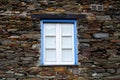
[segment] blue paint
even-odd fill
[[[77,65],[78,63],[78,56],[77,43],[77,25],[76,20],[41,20],[40,24],[41,22],[41,65],[44,65],[44,23],[73,23],[74,25],[74,60],[75,58],[74,62],[75,60],[74,64]]]
[[[77,20],[42,20],[44,24],[45,23],[58,23],[56,22],[63,23],[73,23]]]
[[[43,21],[40,22],[41,26],[41,58],[40,56],[41,60],[41,65],[44,65],[44,26]]]
[[[77,44],[77,24],[75,20],[74,22],[74,48],[75,60],[75,65],[79,64],[78,63],[78,57]]]

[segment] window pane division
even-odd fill
[[[68,62],[73,61],[73,58],[72,49],[62,49],[62,61]]]
[[[61,41],[62,45],[62,48],[72,48],[73,44],[72,46],[72,36],[65,36],[61,38],[62,43]]]
[[[45,48],[56,48],[56,37],[47,36],[46,38],[45,36]]]
[[[72,36],[73,24],[61,24],[61,32],[62,36],[70,36],[68,35]]]
[[[44,24],[45,28],[45,35],[48,36],[56,36],[56,24],[50,23],[46,23]]]
[[[55,62],[56,60],[56,50],[52,49],[54,50],[48,49],[46,49],[45,52],[45,61],[50,62]]]

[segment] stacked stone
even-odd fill
[[[98,0],[21,0],[23,1],[15,0],[0,0],[0,80],[119,80],[120,78],[120,10],[119,5],[120,1],[118,0],[102,0],[104,1]],[[40,26],[39,19],[35,19],[31,18],[32,13],[33,14],[81,14],[79,13],[87,15],[85,16],[88,16],[84,19],[78,19],[77,23],[78,23],[77,27],[78,39],[78,58],[79,62],[78,66],[57,66],[59,67],[53,66],[47,67],[43,66],[39,66],[40,60]],[[91,4],[103,4],[104,9],[102,11],[92,10],[91,9]]]

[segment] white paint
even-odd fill
[[[44,58],[43,56],[44,65],[73,65],[74,63],[74,55],[75,57],[74,52],[74,27],[73,29],[74,25],[75,24],[69,23],[44,23]]]

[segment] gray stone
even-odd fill
[[[98,73],[97,76],[98,77],[100,78],[104,76],[102,73]]]
[[[9,55],[10,54],[6,55],[6,58],[10,60],[11,60],[15,58],[17,56],[13,54]]]
[[[21,57],[21,60],[29,60],[27,61],[32,60],[33,60],[33,57]]]
[[[107,72],[111,73],[115,73],[117,71],[114,69],[107,69]]]
[[[115,57],[111,57],[109,58],[108,59],[108,60],[113,61],[120,61],[120,60],[119,56],[117,59],[117,57],[113,58]]]
[[[9,16],[10,16],[14,15],[12,11],[7,11],[0,14],[0,15]]]
[[[111,17],[108,15],[104,16],[96,16],[96,19],[99,20],[111,20]]]
[[[16,78],[7,78],[7,80],[16,80]]]
[[[102,27],[107,28],[112,28],[110,29],[114,28],[113,25],[107,25]]]
[[[75,75],[78,75],[79,74],[79,70],[76,68],[74,69],[72,69],[72,73]]]
[[[9,44],[13,41],[9,40],[3,40],[5,41],[1,40],[0,42],[2,42],[2,44],[7,45],[5,44]]]
[[[23,64],[30,64],[32,62],[28,60],[29,61],[22,61]]]
[[[107,33],[97,33],[93,34],[93,37],[96,38],[108,38],[109,36],[109,34]]]
[[[117,70],[116,74],[120,74],[120,69],[117,69]]]
[[[36,39],[40,39],[40,34],[24,34],[20,36],[23,38],[31,38]]]
[[[120,20],[120,15],[119,15],[114,16]]]
[[[18,30],[19,29],[7,29],[8,32],[14,32]]]
[[[103,73],[105,72],[105,69],[93,69],[92,72]]]
[[[49,79],[54,78],[56,77],[54,76],[46,76],[36,75],[36,77]]]
[[[8,50],[4,52],[6,53],[10,53],[11,54],[16,52],[12,50]]]
[[[14,39],[20,38],[20,36],[19,36],[11,36],[7,38]]]
[[[65,77],[62,75],[56,75],[56,79],[60,80],[58,79],[67,80],[65,79],[66,75]]]
[[[32,47],[32,49],[39,49],[40,48],[40,44],[33,44]]]
[[[19,16],[23,17],[27,17],[27,12],[22,12]]]
[[[1,78],[0,80],[6,80],[6,78]]]
[[[28,75],[28,77],[36,77],[36,75]]]
[[[112,74],[108,73],[102,73],[102,75],[106,77],[106,76],[110,76]]]
[[[5,73],[9,74],[13,74],[15,72],[10,70]]]
[[[31,5],[26,8],[29,10],[35,10],[35,6],[33,5]]]
[[[25,56],[28,57],[36,57],[37,55],[38,54],[29,53],[25,53]]]
[[[80,47],[90,47],[90,44],[84,43],[80,43]]]
[[[117,75],[113,76],[105,77],[105,80],[119,80],[120,79],[120,75]]]
[[[15,73],[15,76],[19,77],[23,77],[25,75],[21,73]]]
[[[79,42],[88,42],[92,41],[92,39],[79,39]]]
[[[92,77],[97,77],[98,74],[96,73],[92,73]]]

